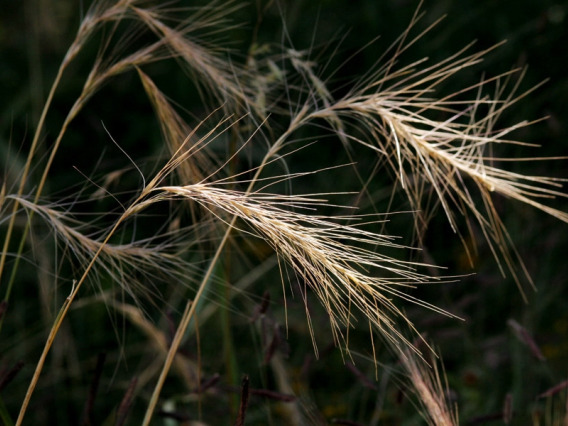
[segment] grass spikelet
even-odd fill
[[[130,243],[117,245],[103,242],[98,239],[81,232],[81,227],[85,227],[84,223],[72,219],[63,212],[52,207],[34,203],[28,200],[11,196],[10,199],[16,199],[20,205],[30,212],[33,212],[43,219],[52,229],[62,248],[62,252],[70,256],[80,270],[86,268],[94,257],[98,258],[94,268],[98,270],[97,275],[107,275],[113,278],[114,283],[125,284],[122,288],[136,300],[142,295],[149,296],[156,290],[139,283],[134,275],[150,277],[159,275],[170,276],[174,279],[180,273],[179,260],[175,255],[176,251],[187,250],[187,246],[177,247],[174,234],[169,236],[164,233],[159,236],[161,243],[154,242],[152,238],[137,241]],[[185,264],[183,270],[192,269],[191,265]]]
[[[511,161],[515,158],[493,158],[493,145],[528,145],[506,138],[512,132],[535,123],[525,121],[500,129],[495,129],[496,121],[503,112],[538,88],[516,95],[524,70],[508,94],[504,94],[515,70],[492,78],[486,78],[477,84],[443,97],[435,98],[435,91],[444,82],[465,68],[476,66],[493,48],[467,55],[468,46],[451,57],[432,65],[427,65],[426,58],[396,69],[398,57],[406,48],[401,46],[389,61],[355,90],[332,104],[309,113],[305,120],[310,121],[314,118],[324,118],[336,131],[338,119],[342,124],[339,137],[375,151],[378,157],[387,164],[400,187],[404,190],[413,209],[420,212],[415,218],[419,238],[426,226],[433,209],[424,204],[429,190],[434,193],[453,230],[461,236],[459,217],[473,218],[489,244],[499,265],[503,262],[524,294],[515,264],[520,265],[532,286],[531,281],[494,206],[493,193],[533,206],[567,223],[568,214],[543,204],[540,200],[568,196],[560,191],[562,179],[548,177],[520,175],[494,166],[494,160]],[[492,84],[496,86],[494,99],[482,94],[483,90]],[[481,202],[472,194],[471,185],[477,189]],[[488,110],[483,115],[478,112],[483,109]],[[444,119],[432,118],[444,115]]]
[[[188,134],[192,134],[191,128],[178,114],[164,95],[157,87],[147,74],[138,69],[138,73],[148,96],[156,112],[161,128],[164,139],[167,144],[170,156],[173,156],[180,149],[181,145],[191,146],[193,142],[189,141],[184,142]],[[202,180],[214,169],[212,160],[206,151],[202,150],[194,152],[189,161],[183,162],[175,171],[180,174],[180,180],[183,182],[198,182]]]
[[[165,41],[175,57],[183,61],[190,75],[196,78],[205,88],[206,93],[215,96],[217,104],[232,103],[247,107],[254,104],[249,96],[252,92],[242,85],[244,81],[244,70],[235,64],[229,64],[216,53],[216,49],[209,45],[204,46],[192,38],[192,34],[198,30],[206,29],[212,32],[211,26],[217,28],[224,27],[224,31],[230,30],[231,26],[227,26],[226,17],[240,7],[232,2],[225,4],[221,7],[214,3],[202,9],[194,19],[188,19],[176,28],[172,28],[164,22],[168,19],[157,10],[143,9],[134,6],[133,10],[139,17],[160,39]]]
[[[436,360],[432,358],[432,367],[428,366],[422,359],[417,358],[416,354],[405,351],[401,353],[400,360],[408,374],[410,385],[416,394],[420,404],[423,408],[422,414],[428,425],[436,426],[455,426],[459,424],[458,420],[457,409],[453,408],[447,400],[449,391],[447,382],[443,384]]]
[[[336,343],[347,343],[343,328],[351,326],[355,319],[350,309],[353,305],[390,340],[395,343],[403,341],[409,344],[401,335],[392,317],[400,318],[412,327],[410,322],[389,297],[393,295],[434,309],[442,313],[448,314],[405,293],[402,288],[431,282],[435,280],[415,271],[414,267],[419,265],[394,259],[369,249],[359,248],[359,243],[374,247],[384,246],[402,248],[392,242],[392,238],[365,231],[359,228],[333,222],[329,218],[302,214],[288,209],[295,208],[312,208],[324,205],[324,200],[304,197],[257,193],[248,194],[220,188],[205,183],[186,186],[155,187],[156,195],[145,203],[154,202],[164,199],[191,199],[201,204],[222,220],[228,222],[219,215],[219,210],[241,219],[251,227],[253,233],[262,238],[292,267],[300,282],[306,283],[321,301],[329,315]],[[376,276],[364,272],[372,270],[383,271]],[[310,326],[310,330],[315,347],[314,329]]]

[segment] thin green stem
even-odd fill
[[[1,397],[0,398],[0,420],[4,423],[1,423],[5,426],[13,426],[14,424],[4,403]]]

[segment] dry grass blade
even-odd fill
[[[4,203],[6,192],[6,182],[3,182],[0,191],[0,211],[2,210]]]
[[[150,77],[138,69],[139,75],[145,90],[155,110],[162,132],[164,139],[167,144],[170,155],[174,155],[180,148],[182,144],[190,147],[194,144],[192,140],[186,141],[186,136],[192,134],[192,131],[188,124],[182,119],[172,106],[165,96],[157,87]],[[206,150],[201,150],[194,153],[189,160],[180,165],[176,170],[179,175],[182,182],[198,182],[205,178],[214,169],[212,157]]]
[[[217,27],[223,26],[225,32],[229,27],[224,18],[241,6],[233,4],[226,4],[221,7],[214,3],[203,9],[210,12],[207,16],[200,16],[200,20],[189,18],[177,28],[172,28],[165,23],[167,19],[158,9],[153,10],[134,7],[132,9],[139,17],[158,37],[166,43],[171,50],[173,56],[182,59],[191,74],[197,77],[197,81],[205,86],[206,92],[215,96],[217,103],[230,103],[234,105],[243,105],[247,110],[249,105],[253,105],[252,96],[253,91],[243,86],[245,71],[236,64],[230,64],[214,53],[217,49],[210,45],[205,46],[191,38],[192,33],[204,28]]]
[[[405,351],[400,353],[400,360],[409,376],[410,384],[417,396],[420,404],[424,407],[422,414],[428,424],[434,426],[455,426],[459,424],[458,420],[457,409],[452,409],[447,399],[448,389],[448,383],[442,383],[436,360],[432,359],[433,366],[429,367],[423,360],[418,358],[415,353]]]

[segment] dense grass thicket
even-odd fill
[[[318,2],[97,0],[90,2],[28,0],[4,5],[0,23],[0,81],[3,102],[0,139],[0,424],[115,425],[283,424],[406,425],[506,424],[565,425],[568,421],[568,238],[566,111],[565,41],[568,7],[560,2],[520,2],[511,10],[490,1],[363,1],[329,0]]]

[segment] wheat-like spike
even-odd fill
[[[203,9],[211,11],[210,15],[200,21],[189,18],[176,28],[172,28],[166,24],[166,17],[157,9],[144,9],[136,7],[132,7],[133,12],[162,40],[166,43],[173,56],[179,58],[188,69],[189,74],[198,77],[196,82],[200,83],[207,89],[207,93],[216,97],[217,103],[222,104],[229,103],[236,106],[244,106],[245,110],[254,105],[254,89],[243,86],[245,81],[251,81],[253,78],[246,78],[246,72],[243,68],[236,64],[228,62],[216,53],[217,48],[209,45],[204,45],[195,39],[193,35],[198,29],[215,26],[220,27],[224,22],[224,18],[240,6],[228,3],[222,8],[211,7]],[[225,22],[225,31],[227,27]]]
[[[483,79],[480,83],[439,99],[433,97],[434,90],[444,81],[462,69],[477,64],[491,49],[461,57],[465,50],[446,60],[420,69],[415,68],[425,61],[420,61],[398,70],[393,66],[387,68],[388,73],[375,75],[375,81],[328,106],[308,112],[302,119],[303,125],[317,118],[324,118],[344,141],[361,145],[375,151],[378,157],[389,165],[415,210],[422,212],[419,217],[426,218],[430,212],[424,210],[422,203],[425,193],[425,182],[433,190],[452,228],[459,234],[458,217],[471,215],[477,222],[493,250],[499,265],[504,262],[522,291],[521,285],[514,268],[515,261],[525,268],[514,249],[491,199],[491,193],[497,193],[535,207],[567,223],[568,214],[543,204],[540,199],[568,196],[560,190],[562,179],[538,176],[527,176],[505,170],[494,165],[494,157],[485,153],[495,144],[529,145],[507,139],[508,134],[533,123],[524,121],[497,131],[494,126],[501,113],[535,89],[517,95],[518,80],[508,96],[503,95],[513,71],[491,78]],[[480,91],[492,82],[497,86],[495,98],[481,97]],[[472,182],[483,200],[482,206],[473,198],[469,188]],[[463,101],[462,95],[477,90],[476,97]],[[477,112],[483,106],[489,111],[479,118]],[[430,118],[445,115],[445,120]]]
[[[16,201],[29,212],[34,212],[50,226],[65,252],[84,269],[98,252],[95,268],[95,275],[103,274],[110,277],[126,291],[134,300],[138,300],[140,295],[151,296],[155,289],[140,283],[136,276],[167,278],[188,284],[187,279],[192,276],[187,271],[194,270],[197,277],[201,271],[197,267],[183,261],[179,254],[197,242],[185,240],[183,245],[179,242],[181,238],[177,235],[181,232],[188,233],[196,229],[182,229],[170,234],[162,232],[155,238],[147,238],[123,244],[115,244],[105,243],[82,232],[85,224],[72,219],[67,212],[62,211],[55,206],[42,205],[21,197],[9,196],[8,198]],[[160,238],[160,243],[155,242],[156,238]]]
[[[246,221],[250,230],[240,229],[240,231],[251,233],[264,239],[288,265],[292,267],[298,278],[308,284],[323,305],[329,315],[336,343],[347,343],[343,328],[351,326],[356,319],[350,307],[357,307],[390,341],[409,343],[397,329],[395,318],[400,318],[412,328],[410,321],[392,301],[391,295],[428,307],[446,315],[451,315],[407,294],[403,289],[414,285],[441,281],[416,272],[417,263],[407,262],[385,256],[372,250],[359,247],[359,245],[401,247],[393,242],[391,237],[380,235],[352,226],[333,222],[330,218],[299,213],[288,209],[292,207],[300,208],[321,206],[323,202],[312,197],[288,196],[257,193],[250,194],[219,188],[211,184],[197,184],[185,186],[165,186],[153,188],[154,195],[137,206],[141,209],[153,203],[169,199],[190,199],[203,205],[221,220],[228,221],[219,215],[219,210]]]
[[[526,146],[531,144],[507,139],[511,133],[536,122],[523,121],[501,129],[496,129],[496,123],[502,113],[537,89],[539,85],[519,94],[519,87],[526,70],[521,70],[518,78],[509,90],[512,78],[519,70],[513,70],[491,78],[482,78],[480,82],[445,96],[436,97],[436,91],[444,82],[463,70],[478,64],[502,43],[471,54],[472,43],[437,63],[430,64],[427,57],[402,66],[400,56],[438,23],[433,24],[412,39],[409,35],[422,16],[419,6],[408,27],[381,57],[379,63],[390,54],[390,59],[365,75],[341,98],[336,100],[325,86],[325,80],[316,75],[313,64],[304,59],[304,55],[293,50],[289,52],[293,66],[303,77],[303,85],[310,87],[307,98],[290,106],[291,119],[290,126],[272,146],[264,159],[276,157],[287,144],[289,137],[301,127],[316,124],[317,119],[324,119],[346,146],[348,156],[354,144],[373,150],[380,161],[388,165],[416,213],[415,226],[420,240],[433,210],[423,202],[430,202],[429,192],[433,192],[451,227],[463,241],[459,217],[463,216],[471,233],[470,217],[474,219],[487,241],[502,272],[509,271],[525,298],[517,269],[519,265],[528,281],[532,282],[493,204],[492,193],[503,195],[539,209],[567,223],[568,213],[543,204],[542,199],[568,196],[560,190],[563,179],[524,175],[508,171],[495,165],[495,161],[516,161],[516,158],[495,158],[491,147],[504,144]],[[482,94],[489,85],[495,85],[493,98]],[[474,196],[471,185],[478,190],[481,203]],[[535,157],[522,160],[551,160]],[[365,182],[356,170],[360,182]]]
[[[399,358],[408,375],[411,389],[416,393],[419,402],[423,408],[421,414],[428,424],[434,426],[455,426],[459,424],[458,418],[457,407],[452,408],[447,400],[448,396],[448,382],[443,383],[438,368],[437,360],[432,357],[432,366],[427,365],[425,361],[413,353],[406,351],[401,351]]]
[[[161,128],[164,140],[166,142],[170,156],[174,156],[174,154],[180,150],[182,143],[186,150],[192,150],[192,146],[200,141],[194,134],[191,128],[181,116],[177,112],[165,96],[158,88],[148,75],[138,68],[138,73],[143,84],[145,90],[153,106]],[[213,171],[219,167],[214,165],[218,163],[211,151],[207,149],[193,151],[189,159],[181,164],[176,170],[179,175],[180,182],[199,182],[206,178]],[[186,140],[189,135],[196,140]]]

